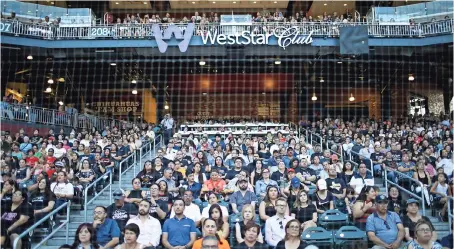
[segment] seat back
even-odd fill
[[[358,228],[354,226],[344,226],[335,232],[334,236],[334,240],[335,248],[338,249],[353,249],[368,248],[368,238],[366,232],[361,230]]]
[[[314,245],[318,247],[320,249],[331,249],[334,243],[333,238],[333,233],[321,227],[310,227],[303,232],[301,236],[301,240],[305,241],[308,244]]]
[[[318,221],[319,225],[327,229],[332,230],[340,228],[340,227],[348,225],[349,219],[348,220],[348,215],[338,210],[328,210],[319,216]]]

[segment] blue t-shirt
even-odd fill
[[[193,220],[185,217],[179,220],[175,217],[165,221],[163,228],[163,232],[168,234],[168,243],[174,247],[177,246],[183,246],[187,245],[190,241],[190,233],[196,233],[197,231],[195,224]]]
[[[371,215],[367,218],[366,227],[366,232],[374,232],[377,237],[385,243],[390,244],[397,240],[399,230],[396,224],[402,224],[400,217],[395,212],[387,211],[386,220],[381,219],[376,212]]]
[[[120,236],[120,230],[116,221],[112,219],[108,218],[106,218],[103,224],[99,225],[96,230],[97,240],[98,244],[104,246],[114,238],[119,238]]]

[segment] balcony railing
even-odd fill
[[[19,104],[12,104],[5,102],[0,102],[1,118],[3,120],[24,121],[24,122],[44,124],[49,125],[66,126],[76,128],[83,128],[90,129],[94,127],[98,130],[103,130],[106,126],[113,127],[115,126],[120,128],[123,125],[129,126],[128,122],[120,120],[101,117],[89,114],[77,113],[70,113],[53,109],[49,109]]]
[[[193,35],[198,36],[206,35],[208,32],[227,35],[234,34],[240,34],[244,31],[248,31],[252,34],[278,34],[287,28],[296,28],[299,35],[307,35],[312,34],[313,37],[339,37],[340,28],[364,25],[368,26],[368,36],[377,38],[386,37],[422,37],[453,33],[453,26],[454,20],[443,20],[438,22],[422,23],[414,25],[400,24],[385,25],[361,23],[254,23],[250,25],[223,26],[218,24],[207,24],[209,25],[196,24]],[[152,24],[129,24],[107,25],[99,25],[88,27],[61,27],[50,25],[18,22],[4,19],[0,24],[0,32],[4,35],[22,36],[43,39],[57,40],[86,39],[148,39],[153,37]],[[188,24],[174,24],[184,32]],[[159,24],[162,33],[170,24]]]

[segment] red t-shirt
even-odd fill
[[[53,157],[48,156],[47,158],[47,162],[46,160],[47,164],[54,164],[55,160],[56,162],[56,157],[51,156]]]
[[[25,160],[27,165],[31,167],[32,169],[35,165],[39,160],[37,157],[33,156],[29,157],[28,156]]]

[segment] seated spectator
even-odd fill
[[[74,196],[74,188],[73,184],[69,183],[67,180],[67,176],[66,172],[59,172],[57,175],[57,180],[51,184],[51,190],[55,195],[56,199],[55,204],[55,208],[57,208],[65,203],[69,200],[72,200]]]
[[[402,217],[402,221],[405,231],[405,237],[406,241],[411,241],[415,239],[416,228],[416,224],[420,221],[423,220],[427,222],[430,226],[430,228],[432,232],[432,236],[431,240],[436,242],[437,238],[437,234],[434,227],[431,222],[429,218],[420,214],[419,213],[419,201],[415,199],[408,199],[406,203],[407,205],[407,214]]]
[[[270,173],[269,169],[266,168],[262,170],[262,179],[257,181],[255,185],[255,191],[256,195],[262,197],[262,198],[265,196],[267,188],[270,186],[274,186],[278,187],[278,183],[270,178]]]
[[[138,204],[141,200],[145,198],[145,191],[142,191],[141,187],[141,183],[140,178],[133,178],[132,183],[132,185],[133,189],[129,191],[125,191],[125,197],[126,195],[125,201],[129,203],[132,203],[138,205]]]
[[[235,227],[235,235],[237,242],[241,244],[241,243],[245,241],[245,227],[249,222],[253,222],[255,224],[256,219],[255,214],[255,210],[254,206],[250,204],[246,204],[243,208],[241,216],[242,219],[237,218],[236,220]],[[258,242],[263,243],[264,243],[263,237],[261,233],[261,232],[260,228],[258,232],[259,234],[256,238]]]
[[[334,165],[330,165],[329,167],[328,165],[328,178],[325,179],[327,184],[328,191],[337,199],[342,200],[345,198],[346,194],[346,184],[343,179],[342,179],[340,174],[338,174]]]
[[[194,198],[196,203],[200,203],[200,197],[202,189],[202,184],[198,182],[195,181],[195,177],[194,173],[189,173],[187,177],[187,181],[185,182],[183,182],[182,187],[186,190],[191,190],[189,191],[193,192]],[[170,162],[169,165],[171,164]]]
[[[160,175],[156,174],[155,170],[153,169],[151,161],[146,161],[142,170],[137,174],[136,178],[139,178],[141,181],[141,187],[144,188],[148,188],[154,183],[155,183],[158,178],[160,178]]]
[[[38,221],[52,211],[54,207],[55,203],[55,197],[50,188],[50,183],[47,178],[43,178],[38,181],[38,188],[31,193],[30,202],[33,208],[34,216],[35,220]]]
[[[123,231],[124,231],[124,243],[121,244],[114,248],[117,249],[125,249],[134,248],[141,249],[146,247],[144,245],[139,243],[138,240],[139,236],[141,235],[141,231],[138,225],[136,224],[133,223],[126,225]]]
[[[271,179],[275,181],[279,184],[280,184],[286,181],[287,175],[287,170],[285,165],[283,161],[279,161],[277,168],[278,167],[277,171],[273,172],[271,176]]]
[[[142,232],[138,235],[137,242],[147,248],[150,247],[156,248],[160,243],[160,238],[162,233],[161,230],[161,226],[160,222],[156,219],[149,215],[149,211],[151,204],[148,200],[142,200],[139,204],[139,208],[138,215],[128,220],[127,225],[132,224],[136,224]]]
[[[76,174],[76,178],[77,176],[79,180],[79,182],[83,187],[84,190],[89,184],[91,184],[94,179],[96,175],[96,174],[93,169],[92,170],[89,163],[90,162],[86,159],[81,162],[81,166],[79,170]]]
[[[202,223],[204,218],[209,218],[209,212],[211,205],[218,204],[219,200],[218,201],[219,196],[213,192],[209,192],[206,196],[208,197],[208,204],[204,209],[203,207],[202,216]],[[223,218],[225,222],[228,222],[229,213],[227,207],[220,205],[221,210],[223,215]]]
[[[326,180],[320,178],[317,182],[317,190],[313,196],[312,200],[316,207],[319,214],[321,214],[328,210],[333,210],[334,208],[334,197],[327,189],[327,185]]]
[[[169,209],[168,202],[164,201],[159,198],[159,184],[155,183],[151,185],[150,189],[150,193],[147,197],[151,204],[151,206],[149,210],[149,214],[154,218],[157,219],[163,224],[165,218],[167,214]]]
[[[244,227],[244,240],[242,240],[236,247],[235,245],[235,249],[264,249],[268,248],[268,246],[260,242],[259,243],[259,238],[261,231],[260,226],[253,221],[249,220],[245,226]]]
[[[209,218],[213,219],[216,223],[217,225],[217,232],[218,236],[222,239],[227,239],[229,235],[229,225],[228,221],[225,221],[223,217],[224,215],[221,208],[222,207],[217,204],[213,204],[210,208],[209,213]]]
[[[399,248],[405,235],[405,230],[400,219],[399,215],[394,212],[387,211],[388,203],[388,198],[384,195],[379,195],[376,199],[377,207],[376,211],[372,214],[368,216],[366,226],[366,230],[369,240],[374,244],[373,249],[390,248]]]
[[[18,185],[20,189],[26,189],[29,185],[33,184],[33,181],[31,181],[31,172],[30,167],[27,166],[26,163],[25,159],[20,159],[19,162],[19,169],[16,170],[15,174],[15,178]]]
[[[446,215],[448,196],[453,196],[453,191],[451,185],[448,184],[446,174],[442,173],[438,173],[438,179],[433,185],[431,188],[430,192],[435,196],[433,202],[435,203],[439,203],[443,205],[443,207],[439,214],[441,219],[443,219]]]
[[[92,224],[88,223],[83,223],[77,228],[76,232],[74,242],[70,248],[73,249],[79,248],[88,249],[99,249],[101,248],[97,242],[97,238],[96,231]]]
[[[443,249],[450,249],[454,248],[453,242],[454,236],[453,232],[454,230],[454,222],[452,222],[451,227],[452,225],[451,232],[451,233],[446,236],[442,238],[441,243]]]
[[[217,242],[218,248],[223,249],[230,249],[229,243],[223,238],[219,236],[218,231],[219,227],[215,220],[211,218],[209,218],[204,220],[202,226],[203,238],[199,239],[195,241],[192,248],[195,249],[200,249],[207,248],[202,246],[203,241],[205,237],[209,236],[213,236],[215,237]]]
[[[230,181],[224,189],[224,194],[228,195],[227,196],[227,200],[230,195],[231,194],[240,190],[239,185],[240,180],[246,180],[248,184],[247,185],[247,190],[254,192],[254,188],[253,187],[250,183],[249,178],[249,174],[247,170],[241,170],[237,176]]]
[[[248,183],[247,179],[243,178],[242,178],[238,180],[238,182],[239,190],[233,193],[230,197],[230,204],[232,208],[232,212],[237,214],[240,213],[242,209],[245,204],[250,204],[255,205],[257,198],[254,192],[249,191],[248,188]]]
[[[390,186],[388,192],[388,211],[391,211],[396,213],[400,215],[404,213],[404,207],[400,191],[399,190],[396,186]]]
[[[168,189],[166,181],[160,181],[158,182],[157,182],[160,188],[159,191],[158,198],[163,201],[167,203],[168,205],[168,209],[170,209],[172,205],[173,201],[173,196],[172,194],[168,192]]]
[[[362,230],[365,230],[366,226],[367,219],[371,214],[375,212],[376,208],[375,202],[376,196],[375,186],[364,186],[359,195],[356,201],[353,205],[352,211],[353,215],[353,219],[356,226]]]
[[[275,215],[276,215],[276,202],[280,196],[279,189],[275,186],[271,186],[267,188],[267,192],[262,202],[260,202],[259,209],[259,214],[260,218],[264,223],[269,218]],[[286,213],[288,216],[288,208],[287,206]]]
[[[247,171],[248,170],[244,167],[243,166],[243,161],[240,157],[236,157],[234,161],[235,162],[233,168],[228,171],[227,172],[225,179],[226,184],[227,183],[230,183],[230,181],[237,177],[238,174],[243,170]]]
[[[429,194],[428,189],[432,184],[432,181],[429,174],[425,170],[425,164],[423,160],[417,162],[416,166],[416,170],[413,174],[413,178],[423,184],[423,188],[420,187],[422,186],[416,186],[415,191],[418,195],[423,191],[425,199],[429,207],[431,203]]]
[[[165,221],[163,228],[162,240],[162,244],[166,249],[171,249],[175,247],[180,247],[191,248],[193,244],[196,239],[196,234],[197,230],[195,224],[193,220],[188,218],[184,216],[184,211],[186,204],[182,199],[175,199],[173,206],[174,217],[169,219]]]
[[[116,221],[107,217],[107,209],[102,206],[97,206],[94,210],[94,217],[93,226],[96,230],[96,234],[97,238],[96,240],[102,248],[114,248],[119,242],[120,235],[121,233]]]
[[[323,169],[323,165],[319,163],[321,162],[320,161],[319,156],[314,156],[312,161],[313,163],[308,167],[314,171],[314,175],[317,177],[320,177],[320,174]]]
[[[114,190],[113,194],[114,203],[113,203],[107,207],[107,217],[116,221],[120,231],[123,231],[125,227],[127,222],[138,214],[138,211],[136,205],[129,203],[125,202],[125,195],[123,190],[119,189],[115,191]],[[122,238],[119,240],[122,241]]]
[[[187,218],[193,220],[197,228],[198,226],[199,228],[201,221],[201,214],[199,206],[193,203],[192,204],[193,198],[193,194],[190,190],[186,190],[185,192],[184,190],[183,200],[185,205],[183,215]],[[172,218],[176,215],[175,210],[176,209],[172,209],[170,216],[170,218]]]
[[[15,191],[19,189],[17,186],[17,184],[14,180],[10,178],[10,179],[4,181],[3,183],[2,190],[0,194],[1,204],[1,214],[3,214],[3,210],[6,210],[6,207],[10,206],[12,202],[12,196]]]
[[[284,198],[279,198],[276,202],[276,215],[271,217],[267,219],[265,226],[265,239],[268,245],[274,247],[285,237],[285,230],[284,228],[289,221],[293,218],[290,216],[286,215],[287,204],[287,200]]]
[[[156,181],[159,182],[163,181],[166,182],[167,186],[167,191],[175,196],[175,194],[179,192],[179,188],[177,186],[176,182],[172,179],[173,171],[171,168],[166,168],[164,171],[163,177],[162,177]]]
[[[433,240],[434,236],[434,229],[430,221],[424,219],[420,219],[415,225],[415,239],[411,241],[408,245],[408,249],[428,248],[433,249],[442,249],[442,245],[441,245],[437,242]]]
[[[220,178],[220,176],[217,170],[216,169],[212,169],[210,176],[210,179],[204,182],[202,189],[203,192],[207,192],[208,191],[216,193],[214,194],[219,194],[223,193],[226,184],[224,180]]]
[[[295,170],[297,174],[298,178],[300,178],[301,182],[306,185],[308,186],[316,182],[317,179],[316,172],[312,169],[308,167],[308,163],[306,161],[302,160],[300,163],[299,168],[298,168]],[[298,176],[301,175],[301,177]]]
[[[25,154],[27,154],[30,149],[31,151],[32,147],[32,143],[30,143],[29,138],[28,136],[24,136],[23,138],[23,142],[21,143],[19,147],[20,151],[21,151]]]
[[[302,224],[296,219],[294,219],[286,223],[285,230],[285,235],[284,239],[279,242],[275,248],[278,249],[305,249],[308,245],[307,243],[302,240],[301,239]]]
[[[353,176],[350,181],[349,185],[354,188],[357,195],[359,195],[364,186],[374,186],[374,179],[372,175],[368,172],[367,171],[366,165],[364,163],[360,163],[358,169],[358,170]]]
[[[272,153],[272,157],[270,157],[268,161],[268,165],[269,167],[273,167],[277,166],[280,161],[281,161],[281,157],[279,155],[279,150],[277,149],[273,151],[272,149],[274,148],[270,148],[270,151],[274,152]]]
[[[318,216],[316,207],[310,201],[308,197],[308,193],[307,192],[303,190],[298,193],[298,197],[292,207],[291,214],[292,217],[298,220],[301,224],[301,228],[303,231],[310,227],[315,227],[317,226],[317,222]]]
[[[12,200],[10,205],[2,207],[1,226],[1,231],[0,244],[3,248],[7,247],[5,243],[7,238],[11,244],[11,248],[16,248],[13,244],[16,238],[30,226],[33,222],[33,216],[32,209],[31,205],[27,201],[27,193],[18,189],[16,189],[12,194]],[[22,248],[22,240],[18,239],[17,248]]]

